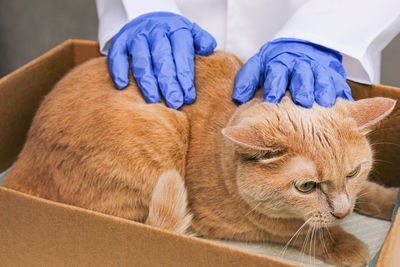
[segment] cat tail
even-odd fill
[[[149,214],[145,223],[159,228],[184,234],[188,234],[189,229],[191,222],[192,216],[188,211],[187,193],[184,184],[183,179],[177,171],[170,170],[163,173],[160,177],[153,191],[152,198],[149,207]]]

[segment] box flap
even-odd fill
[[[0,223],[1,227],[0,236],[0,261],[7,266],[126,266],[134,265],[139,266],[300,266],[285,261],[245,252],[214,243],[209,241],[168,232],[135,222],[31,196],[2,187],[0,187]]]

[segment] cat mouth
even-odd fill
[[[336,225],[339,221],[340,220],[336,218],[330,214],[320,213],[322,212],[318,212],[311,215],[308,220],[309,220],[309,224],[317,228],[321,228],[328,227]]]
[[[319,219],[315,220],[311,220],[310,219],[309,224],[317,228],[321,228],[334,226],[338,224],[338,220],[330,221],[322,220],[318,220]]]

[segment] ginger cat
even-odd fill
[[[351,102],[339,100],[333,108],[325,108],[315,105],[309,110],[296,105],[286,96],[279,105],[263,103],[260,96],[238,108],[231,99],[235,76],[242,64],[235,56],[224,52],[215,52],[210,57],[196,57],[196,79],[197,99],[194,104],[185,106],[178,111],[168,108],[163,104],[146,104],[135,82],[123,91],[116,91],[108,73],[105,57],[94,59],[77,67],[65,76],[45,98],[34,119],[24,147],[16,163],[4,181],[4,186],[37,196],[145,223],[168,230],[186,233],[190,230],[198,234],[215,238],[282,243],[301,249],[309,236],[307,232],[314,231],[315,255],[330,264],[357,266],[366,265],[370,256],[365,244],[335,224],[355,208],[360,212],[380,218],[390,219],[398,189],[386,188],[366,180],[373,163],[373,153],[366,137],[369,129],[393,110],[396,101],[386,98],[374,98]],[[357,203],[357,195],[362,196],[362,202]]]

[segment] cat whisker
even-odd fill
[[[330,238],[332,242],[334,241],[328,227],[325,222],[326,221],[323,221],[324,225],[324,227],[327,231]]]
[[[304,251],[305,243],[308,236],[308,234],[310,230],[310,228],[308,228],[306,235],[303,240],[303,241],[300,252],[302,253],[302,261],[304,258],[304,253],[305,255]]]
[[[384,128],[377,128],[373,130],[372,130],[368,133],[369,135],[373,133],[375,133],[379,131],[386,130],[392,130],[395,128],[393,127],[386,127]]]
[[[357,205],[367,203],[371,202],[365,197],[370,195],[368,194],[363,194],[359,196],[358,195],[355,201],[356,206]]]
[[[258,204],[247,213],[244,215],[247,216],[252,212],[260,205],[261,205],[262,202],[259,202]]]
[[[371,173],[376,174],[378,176],[382,175],[381,172],[380,172],[376,169],[372,168],[371,171]],[[374,162],[378,160],[376,159],[375,159]]]
[[[315,244],[316,238],[315,240],[317,229],[317,225],[314,224],[313,227],[312,235],[311,236],[310,252],[309,256],[310,254],[310,263],[313,262],[314,262],[315,265]]]
[[[356,212],[361,211],[363,210],[358,208],[359,207],[354,207],[354,211],[358,211]],[[370,204],[370,202],[361,202],[358,204],[366,204],[364,203],[369,204]]]
[[[382,179],[382,177],[380,173],[372,169],[370,173],[370,177],[373,178],[374,181],[378,181]]]
[[[357,201],[361,198],[370,194],[370,192],[367,192],[357,195],[356,200]]]
[[[360,213],[361,214],[365,214],[362,209],[359,209],[355,208],[354,211]]]
[[[374,159],[374,162],[381,162],[393,165],[393,162],[386,161],[384,160]]]
[[[273,209],[277,209],[279,207],[280,203],[276,203],[272,208]]]
[[[375,177],[377,178],[373,180],[378,181],[384,182],[383,181],[385,180],[382,177],[381,173],[377,170],[373,168],[371,170],[371,176]]]
[[[368,203],[371,201],[366,201],[366,200],[362,198],[358,198],[356,201],[356,204]]]
[[[364,192],[362,193],[357,195],[357,197],[367,195],[371,193],[371,192],[366,191],[368,192]]]
[[[315,235],[314,250],[314,265],[315,263],[316,251],[317,235],[320,234],[320,222],[317,222],[317,226]]]
[[[311,249],[312,241],[312,237],[314,229],[314,224],[311,229],[310,237],[309,252],[308,254],[311,255]],[[309,256],[309,260],[311,264],[311,259]]]
[[[309,260],[310,258],[310,263],[311,265],[312,255],[313,255],[312,252],[313,252],[312,250],[314,238],[315,225],[312,226],[311,234],[310,243],[310,247],[308,251],[309,256],[310,254]]]
[[[314,225],[314,228],[312,236],[312,242],[311,240],[313,247],[312,254],[311,254],[314,265],[315,263],[315,249],[316,243],[317,239],[316,241],[316,237],[318,230],[318,229],[317,225]]]
[[[306,253],[306,250],[308,242],[309,234],[310,236],[311,227],[310,227],[307,232],[306,237],[303,242],[302,248],[301,251],[303,254],[303,258]]]
[[[310,217],[309,219],[305,221],[295,233],[289,240],[281,251],[280,254],[280,255],[284,255],[285,254],[288,247],[290,243],[293,239],[295,236],[296,238],[295,242],[297,239],[298,235],[300,232],[307,224],[311,219]]]
[[[319,231],[320,240],[322,245],[323,252],[327,255],[328,255],[328,251],[325,244],[324,237],[324,233],[322,228],[322,231]]]
[[[400,147],[400,144],[389,142],[378,142],[380,143],[375,143],[371,144],[372,146],[379,145],[391,145],[395,146]]]

